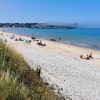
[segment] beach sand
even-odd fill
[[[83,48],[71,45],[64,44],[62,43],[52,42],[48,40],[46,40],[40,39],[48,46],[44,47],[43,47],[36,45],[37,41],[35,41],[29,44],[19,41],[13,41],[15,40],[8,38],[13,34],[11,33],[7,33],[5,32],[3,36],[7,39],[7,44],[11,47],[12,47],[20,54],[21,54],[30,66],[31,68],[36,69],[37,67],[41,67],[41,77],[43,78],[44,82],[48,82],[50,85],[51,86],[55,88],[55,92],[58,92],[62,94],[66,99],[67,100],[67,97],[69,97],[73,100],[100,100],[100,51],[93,50],[91,49]],[[90,60],[80,59],[80,56],[81,54],[86,55],[91,53],[92,51],[93,55],[94,58]],[[25,39],[30,39],[30,37],[15,35],[17,38],[21,37]]]

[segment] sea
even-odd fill
[[[0,28],[0,31],[10,32],[15,34],[26,35],[28,36],[33,34],[34,37],[45,39],[55,39],[59,42],[63,43],[68,44],[79,46],[93,49],[100,50],[100,28],[84,28],[68,29],[40,29],[24,28]]]

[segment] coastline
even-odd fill
[[[100,99],[98,95],[100,91],[99,92],[100,83],[100,79],[99,81],[100,73],[99,74],[100,67],[100,63],[99,65],[100,59],[100,52],[95,50],[84,48],[83,48],[76,46],[64,44],[62,43],[54,42],[47,40],[40,39],[44,44],[45,42],[47,46],[45,47],[41,47],[37,45],[36,46],[37,41],[34,41],[30,44],[25,43],[18,41],[11,40],[9,37],[13,33],[10,33],[4,32],[4,35],[7,40],[7,44],[11,47],[12,47],[20,54],[21,54],[28,63],[32,69],[33,68],[36,69],[37,67],[41,67],[42,71],[41,76],[43,79],[45,81],[52,85],[55,89],[55,92],[59,92],[58,91],[65,96],[65,99],[68,96],[72,98],[72,100],[82,100],[80,99],[94,100],[97,98],[99,98]],[[80,60],[80,56],[81,54],[86,55],[92,52],[93,54],[94,59],[89,60],[81,59]],[[14,35],[18,38],[21,37],[26,39],[30,39],[30,37],[17,35],[16,34]],[[55,83],[56,85],[56,86],[54,85]],[[10,35],[8,36],[6,35]],[[95,88],[95,92],[94,90]],[[95,87],[96,86],[98,87]]]
[[[65,44],[72,45],[85,48],[92,49],[99,51],[100,51],[100,46],[99,42],[100,44],[99,39],[100,41],[99,36],[100,38],[99,34],[100,35],[99,33],[100,29],[96,31],[95,27],[92,31],[92,28],[88,29],[90,28],[80,28],[72,30],[56,30],[42,29],[38,29],[40,30],[36,29],[22,28],[5,28],[1,29],[3,28],[0,29],[1,31],[10,32],[16,34],[28,36],[32,34],[33,34],[33,36],[41,39],[45,39],[49,40],[52,39],[56,40],[56,42],[64,43]],[[91,35],[92,33],[92,37]]]

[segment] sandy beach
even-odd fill
[[[41,77],[43,78],[44,82],[48,82],[50,86],[54,87],[55,92],[58,92],[62,94],[66,99],[67,100],[67,96],[71,98],[71,100],[100,100],[100,51],[84,48],[79,47],[71,45],[64,44],[41,39],[42,42],[47,44],[45,45],[47,46],[43,47],[37,45],[37,41],[32,41],[31,43],[27,43],[20,41],[15,41],[14,39],[10,39],[10,36],[12,36],[12,33],[3,32],[3,35],[0,35],[0,37],[7,39],[7,45],[8,45],[13,48],[20,54],[21,54],[30,66],[31,68],[36,69],[37,67],[41,67]],[[86,55],[91,53],[92,51],[93,55],[94,58],[89,60],[81,59],[80,60],[80,55]],[[27,40],[31,40],[31,38],[29,37],[17,35],[14,34],[16,38],[20,38],[20,37]],[[2,33],[1,31],[0,33]]]

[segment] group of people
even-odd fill
[[[46,44],[44,43],[42,43],[41,39],[40,41],[38,40],[40,42],[37,42],[37,45],[42,46],[46,46]],[[31,38],[32,40],[36,40],[36,39],[33,35],[32,33]]]
[[[10,36],[11,39],[14,39],[15,37],[15,35]]]
[[[92,54],[91,52],[88,56],[88,53],[85,57],[82,55],[79,56],[81,57],[79,58],[88,60],[92,58],[93,58]]]
[[[46,46],[46,44],[44,43],[42,43],[41,39],[38,43],[37,41],[37,45],[42,46]]]
[[[31,40],[22,39],[21,37],[17,38],[16,39],[15,35],[10,36],[11,39],[15,39],[15,41],[23,41],[27,43],[31,43],[33,39],[34,40],[37,38],[33,37],[33,35],[32,33]],[[37,45],[42,46],[46,46],[46,44],[44,43],[42,43],[41,39],[38,43],[37,41]]]

